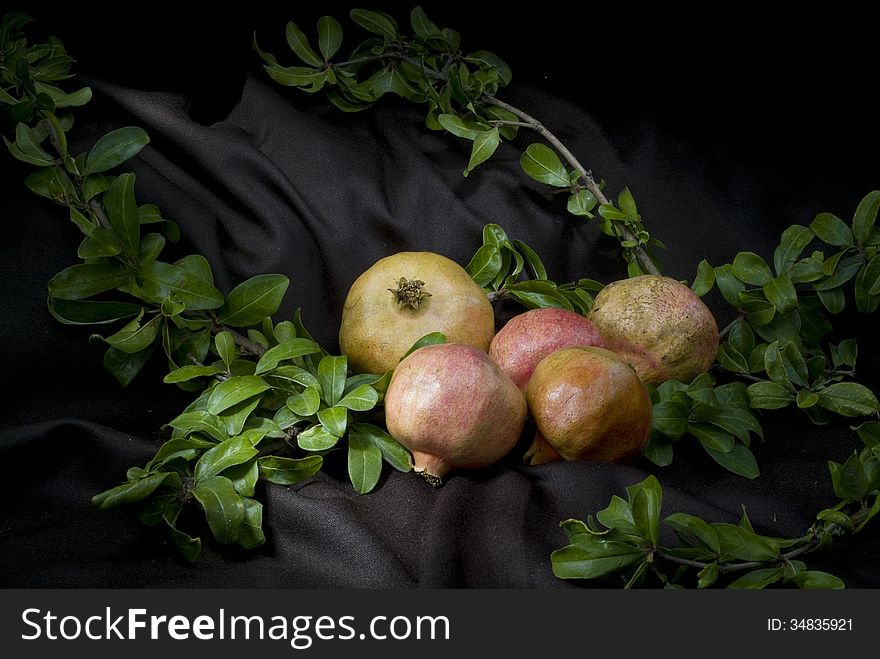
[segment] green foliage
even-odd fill
[[[772,269],[761,256],[748,251],[738,254],[731,263],[714,268],[715,283],[724,298],[739,314],[727,329],[726,339],[719,347],[718,362],[724,370],[753,382],[748,389],[750,407],[757,409],[776,410],[794,405],[815,423],[827,423],[833,414],[849,417],[876,415],[880,410],[876,396],[866,386],[846,380],[855,376],[857,349],[854,338],[831,343],[833,329],[829,318],[844,311],[848,299],[854,300],[859,311],[872,312],[880,303],[880,286],[874,287],[880,274],[879,235],[874,226],[880,201],[880,191],[873,191],[862,200],[849,224],[829,213],[819,213],[809,226],[793,225],[783,232],[779,245],[774,249]],[[697,279],[708,281],[706,269],[702,264]],[[810,245],[817,247],[807,256],[803,255]]]
[[[164,354],[169,369],[165,382],[199,394],[190,406],[167,425],[172,434],[145,467],[129,469],[127,482],[93,497],[98,508],[138,505],[144,523],[166,527],[183,556],[192,562],[199,556],[202,544],[198,532],[180,529],[184,509],[201,508],[207,528],[217,542],[250,548],[263,544],[262,505],[253,498],[260,480],[290,486],[317,473],[329,451],[347,449],[352,486],[361,494],[375,488],[385,462],[401,472],[412,468],[410,454],[373,421],[388,383],[388,374],[349,376],[346,357],[329,355],[313,341],[296,311],[292,320],[273,323],[290,283],[283,274],[261,274],[241,282],[226,295],[216,288],[209,263],[197,254],[169,262],[160,259],[167,240],[177,241],[180,231],[152,204],[138,205],[135,174],[115,171],[150,143],[141,127],[122,127],[103,136],[88,151],[75,156],[67,152],[68,115],[53,113],[88,101],[87,89],[69,95],[49,83],[66,78],[70,61],[59,42],[29,48],[18,30],[27,20],[14,16],[4,20],[0,34],[0,78],[3,84],[2,102],[17,120],[14,141],[4,138],[11,155],[38,168],[25,182],[36,193],[67,207],[74,226],[85,236],[77,254],[81,260],[58,273],[48,283],[48,308],[60,322],[72,325],[121,325],[91,339],[107,345],[103,364],[124,386],[130,383],[153,354]],[[341,28],[330,18],[319,21],[319,49],[323,58],[331,57],[341,45]],[[314,64],[323,62],[293,23],[288,28],[288,39],[296,54]],[[158,226],[164,234],[144,231]]]
[[[487,293],[491,300],[512,299],[527,308],[560,307],[586,315],[592,307],[594,294],[604,286],[600,283],[586,278],[573,282],[559,285],[548,279],[546,269],[537,253],[522,241],[510,239],[498,224],[488,224],[483,229],[482,244],[465,268],[471,276]]]
[[[529,115],[495,97],[496,92],[509,84],[513,76],[507,64],[495,54],[485,50],[466,52],[460,48],[460,34],[448,28],[440,29],[418,5],[410,12],[411,33],[385,12],[356,9],[350,11],[351,20],[370,35],[351,49],[349,56],[340,56],[338,51],[343,39],[343,27],[328,15],[318,20],[317,33],[320,55],[311,47],[308,36],[292,21],[286,28],[287,42],[298,62],[295,66],[281,66],[277,57],[261,50],[254,35],[254,49],[263,61],[267,74],[281,85],[297,88],[309,94],[324,90],[329,100],[343,112],[356,112],[368,108],[386,94],[394,94],[426,107],[426,126],[432,130],[443,130],[472,143],[470,157],[462,175],[467,176],[478,166],[488,161],[505,140],[515,139],[521,126],[537,132],[554,147],[541,143],[530,144],[521,155],[520,164],[526,175],[541,183],[569,191],[566,209],[575,216],[594,219],[597,206],[602,231],[620,240],[630,275],[657,271],[650,248],[663,245],[650,237],[643,224],[630,191],[625,187],[615,203],[606,199],[596,181],[545,126]],[[546,286],[534,291],[524,291],[520,297],[538,305],[544,298]]]
[[[763,439],[763,431],[755,412],[750,408],[748,390],[744,384],[735,381],[715,387],[715,379],[707,373],[697,377],[688,385],[675,381],[664,382],[652,392],[653,410],[651,438],[644,456],[660,467],[671,463],[674,443],[684,438],[698,441],[709,456],[725,469],[750,479],[758,477],[760,468],[750,449],[752,434]]]
[[[843,582],[832,574],[808,569],[805,563],[795,558],[825,546],[843,531],[859,531],[880,509],[880,458],[868,447],[844,465],[831,465],[836,489],[842,500],[837,507],[819,513],[817,521],[804,536],[783,539],[756,533],[744,511],[739,523],[711,522],[687,513],[673,513],[662,520],[678,542],[670,546],[661,530],[662,489],[654,475],[626,488],[627,500],[614,496],[608,507],[588,517],[586,522],[570,519],[561,523],[569,543],[551,554],[553,574],[562,579],[575,580],[602,579],[628,588],[646,585],[650,579],[668,588],[724,586],[733,589],[761,589],[776,584],[808,589],[844,588]],[[847,467],[852,460],[857,466]]]

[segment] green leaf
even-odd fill
[[[85,176],[106,171],[134,157],[150,140],[146,132],[142,128],[129,126],[114,130],[106,134],[99,139],[88,153],[85,167],[82,173]]]
[[[48,291],[50,297],[62,300],[79,300],[121,286],[127,282],[129,276],[118,264],[101,262],[102,263],[78,264],[66,268],[52,277],[48,283]]]
[[[521,165],[526,174],[537,181],[561,188],[569,187],[570,183],[566,170],[559,157],[552,149],[540,143],[533,143],[527,147],[520,160]]]
[[[37,166],[47,166],[55,164],[55,160],[50,157],[36,157],[28,154],[21,150],[17,144],[13,142],[10,142],[4,135],[3,139],[6,146],[12,156],[25,163]]]
[[[540,280],[547,280],[547,272],[545,267],[537,253],[525,243],[519,240],[513,240],[514,244],[517,250],[521,253],[532,272],[535,279]]]
[[[216,540],[222,544],[227,544],[237,541],[245,515],[242,497],[235,490],[230,480],[221,476],[214,476],[198,484],[192,491],[193,496],[201,505],[206,515],[208,524]]]
[[[643,456],[657,466],[669,466],[673,461],[674,456],[672,442],[663,435],[653,431],[648,444],[643,452]]]
[[[582,189],[569,196],[567,204],[567,211],[575,216],[588,217],[593,217],[592,211],[596,208],[598,201],[593,193],[586,189]]]
[[[126,173],[118,176],[114,179],[104,197],[104,203],[108,211],[109,219],[114,231],[130,255],[137,254],[140,241],[140,223],[138,209],[134,193],[135,175],[131,173]]]
[[[474,281],[481,287],[487,287],[497,277],[502,265],[502,258],[501,251],[497,246],[493,245],[484,244],[477,251],[467,265],[465,269]]]
[[[220,323],[234,327],[243,327],[258,324],[264,317],[271,316],[277,312],[290,281],[286,276],[278,274],[262,274],[251,278],[241,283],[232,290],[218,313],[218,319]]]
[[[807,246],[813,239],[815,235],[812,230],[801,225],[792,225],[783,232],[780,243],[774,252],[774,265],[777,275],[781,275],[786,274]]]
[[[325,61],[329,61],[332,56],[338,51],[342,43],[343,33],[340,23],[334,18],[330,16],[323,16],[317,21],[317,26],[319,41],[319,49]]]
[[[748,361],[730,342],[725,342],[720,346],[716,356],[717,360],[722,367],[731,372],[736,373],[750,373]]]
[[[763,291],[768,301],[774,304],[779,313],[785,313],[798,305],[797,293],[790,278],[783,275],[772,279],[763,286]]]
[[[855,277],[862,266],[862,262],[852,256],[845,256],[840,261],[840,263],[833,275],[830,276],[813,284],[814,289],[818,291],[834,289],[839,287]]]
[[[36,132],[23,123],[17,123],[15,130],[16,138],[15,145],[19,148],[21,152],[37,160],[41,160],[50,163],[53,161],[53,157],[42,148]]]
[[[413,467],[412,458],[408,450],[391,437],[386,431],[374,425],[366,423],[355,423],[349,427],[349,441],[356,436],[362,441],[368,441],[379,449],[385,461],[389,463],[394,469],[405,473],[411,471]]]
[[[132,320],[116,333],[104,339],[108,344],[121,351],[130,354],[139,352],[145,349],[155,341],[162,326],[163,316],[156,316],[142,326],[137,319]]]
[[[298,28],[296,24],[291,21],[287,23],[285,34],[288,44],[291,49],[303,62],[314,67],[322,67],[323,61],[314,51],[309,44],[307,38],[303,32]]]
[[[401,358],[401,361],[408,356],[417,350],[423,347],[442,344],[446,342],[446,336],[440,332],[432,332],[418,339],[407,351]]]
[[[148,498],[159,486],[168,485],[179,490],[181,486],[178,474],[171,472],[162,472],[148,475],[136,481],[125,483],[100,493],[92,497],[92,503],[101,509],[113,508],[138,502]]]
[[[689,411],[687,405],[676,401],[667,401],[653,404],[652,425],[654,429],[666,436],[677,439],[687,432],[688,413]]]
[[[321,401],[320,390],[316,387],[312,386],[308,386],[300,393],[289,397],[286,404],[288,408],[300,417],[307,417],[316,414],[320,407]]]
[[[727,431],[739,439],[748,447],[750,440],[749,433],[753,432],[760,437],[764,436],[760,424],[747,404],[729,403],[716,413],[702,418],[701,420],[717,426]]]
[[[819,391],[819,405],[832,412],[848,417],[866,416],[880,412],[880,404],[872,391],[865,386],[852,382],[840,382],[831,385]]]
[[[344,395],[336,404],[341,407],[354,411],[367,411],[373,408],[378,403],[379,395],[377,391],[372,387],[368,385],[362,385]]]
[[[382,451],[361,433],[355,433],[349,436],[348,461],[348,471],[350,480],[356,491],[360,494],[364,494],[372,490],[378,482],[382,469]]]
[[[762,589],[782,579],[785,570],[784,566],[774,568],[765,568],[753,570],[743,575],[727,586],[728,589]]]
[[[743,292],[745,288],[744,284],[734,275],[733,268],[730,264],[714,267],[715,282],[724,299],[730,304],[737,309],[742,309],[742,302],[739,297],[739,293]]]
[[[128,353],[118,350],[111,346],[105,353],[103,360],[103,365],[105,369],[113,375],[122,386],[127,386],[139,372],[151,355],[153,351],[152,347],[137,353]]]
[[[619,571],[644,559],[644,553],[640,548],[626,543],[606,540],[592,534],[580,534],[577,543],[551,553],[552,574],[561,579],[591,579],[601,577]]]
[[[399,31],[396,22],[389,16],[383,12],[374,11],[355,8],[350,11],[350,16],[353,21],[368,31],[378,35],[395,39],[399,36]]]
[[[200,432],[208,435],[219,441],[224,441],[230,436],[224,422],[215,415],[203,410],[191,410],[183,413],[167,424],[167,425],[180,431],[186,435],[196,432]]]
[[[308,355],[320,353],[321,349],[315,342],[309,339],[301,338],[292,338],[281,343],[264,353],[257,363],[255,374],[259,375],[275,369],[280,362],[289,360]]]
[[[779,549],[766,539],[735,525],[724,523],[716,523],[712,525],[718,533],[720,541],[720,549],[723,556],[728,559],[737,559],[747,561],[765,561],[777,559],[779,555]]]
[[[764,354],[764,369],[772,381],[785,387],[790,390],[792,388],[788,370],[786,369],[778,341],[773,341],[767,348]]]
[[[147,465],[147,469],[153,471],[172,460],[179,459],[190,461],[196,458],[204,451],[215,446],[214,442],[196,437],[188,438],[174,438],[167,441],[163,444]]]
[[[839,578],[829,573],[821,571],[810,570],[808,571],[802,571],[795,575],[792,580],[800,589],[845,589],[845,583]]]
[[[348,412],[346,408],[338,406],[328,408],[320,409],[317,413],[318,420],[324,428],[332,435],[336,437],[342,437],[345,433],[347,426]]]
[[[449,132],[457,136],[465,139],[474,140],[479,136],[491,128],[488,124],[466,121],[453,114],[439,114],[438,119],[441,126]]]
[[[139,315],[143,308],[140,304],[122,302],[76,300],[66,300],[49,297],[48,302],[48,309],[55,319],[64,324],[73,325],[84,325],[107,324]]]
[[[430,21],[424,11],[420,6],[415,6],[410,13],[410,20],[412,28],[417,36],[424,40],[439,35],[441,31],[437,25]]]
[[[716,426],[700,422],[698,423],[688,423],[688,432],[696,437],[704,447],[722,453],[727,453],[733,450],[735,443],[735,439],[732,434]]]
[[[875,190],[867,194],[860,202],[855,212],[852,225],[853,232],[856,243],[863,246],[868,240],[874,227],[880,205],[880,191]]]
[[[247,496],[241,498],[244,508],[244,518],[236,542],[245,549],[252,549],[265,543],[265,535],[262,529],[263,507],[261,503]]]
[[[819,213],[811,223],[810,227],[819,238],[828,244],[839,247],[849,247],[854,245],[854,238],[852,230],[841,219],[830,213]]]
[[[204,453],[195,465],[194,477],[197,484],[220,474],[227,468],[247,462],[258,455],[258,450],[244,437],[238,436],[227,439]]]
[[[493,71],[497,73],[501,86],[505,86],[509,84],[512,79],[512,73],[508,64],[494,53],[484,50],[479,50],[465,56],[465,61],[478,64],[481,69]]]
[[[270,77],[278,83],[286,86],[299,87],[305,87],[312,86],[313,88],[305,91],[316,91],[322,86],[328,75],[327,71],[303,67],[294,67],[266,66],[265,68]]]
[[[704,259],[698,265],[694,281],[691,286],[691,288],[696,296],[701,297],[710,291],[714,285],[715,281],[715,269]]]
[[[273,382],[290,391],[299,391],[294,385],[300,385],[303,387],[313,387],[317,389],[320,396],[320,383],[315,375],[305,369],[292,365],[283,365],[275,368],[269,373],[265,377]]]
[[[492,156],[500,144],[500,136],[498,126],[481,133],[476,136],[473,142],[471,154],[469,162],[464,172],[465,177],[477,166],[485,161]]]
[[[876,421],[870,421],[862,424],[855,428],[856,431],[865,446],[869,448],[880,447],[880,422]]]
[[[221,331],[216,334],[214,338],[215,349],[226,367],[227,372],[231,372],[232,366],[235,360],[236,354],[236,349],[234,340],[230,332],[226,331]]]
[[[845,304],[845,295],[841,287],[831,289],[829,290],[818,290],[817,294],[823,305],[831,314],[837,314],[844,310]]]
[[[740,280],[748,284],[756,286],[763,286],[769,282],[773,277],[772,273],[769,267],[762,257],[752,252],[740,252],[735,257],[732,266],[733,274]]]
[[[703,547],[714,553],[720,552],[720,539],[716,529],[700,518],[686,513],[674,513],[664,520],[684,542],[694,547]]]
[[[270,388],[269,384],[260,377],[249,375],[232,377],[216,385],[209,394],[207,402],[207,411],[212,414],[219,414],[235,405],[260,394]]]
[[[794,384],[803,387],[808,386],[809,377],[808,368],[803,356],[794,344],[789,342],[781,350],[782,363],[789,380]]]
[[[855,339],[847,339],[840,342],[837,347],[838,356],[841,363],[854,368],[855,367],[858,355],[858,346]]]
[[[794,399],[793,394],[784,387],[774,382],[759,382],[751,385],[748,388],[750,403],[751,407],[758,409],[778,409],[788,406]]]
[[[759,466],[754,456],[748,447],[743,444],[735,443],[732,449],[726,452],[717,451],[704,445],[706,452],[721,466],[731,472],[750,479],[757,478],[760,474]]]
[[[720,570],[717,562],[712,562],[698,572],[698,589],[710,588],[717,580],[720,575]]]
[[[339,437],[333,435],[320,425],[314,425],[302,432],[297,437],[297,443],[300,448],[307,451],[323,451],[332,448],[337,444]]]
[[[557,289],[556,284],[548,280],[530,280],[515,283],[507,287],[508,293],[526,307],[531,308],[557,307],[573,310],[572,304]]]
[[[628,535],[637,536],[641,535],[635,523],[631,503],[616,495],[612,495],[608,507],[597,512],[596,517],[606,527]]]
[[[340,356],[327,356],[321,359],[317,371],[318,378],[321,384],[321,389],[324,400],[331,406],[336,405],[341,398],[344,390],[347,372],[347,359],[345,355]]]
[[[224,300],[223,295],[215,288],[211,282],[195,274],[179,263],[174,265],[158,261],[154,261],[144,265],[142,269],[143,280],[142,291],[149,300],[159,303],[173,293],[186,307],[190,311],[213,309],[220,307]]]
[[[654,547],[659,543],[660,535],[660,515],[662,504],[662,489],[655,476],[648,476],[639,486],[632,498],[633,521],[641,536],[647,539]]]
[[[257,460],[260,472],[260,477],[270,482],[281,485],[293,485],[308,479],[319,471],[323,464],[323,457],[316,454],[297,459],[275,456],[261,457]]]

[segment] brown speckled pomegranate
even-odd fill
[[[657,275],[644,275],[613,282],[602,289],[595,298],[594,305],[588,317],[595,325],[604,339],[606,347],[619,354],[633,366],[645,383],[656,385],[671,379],[688,382],[711,367],[715,360],[719,340],[717,323],[712,313],[690,288],[675,279]]]

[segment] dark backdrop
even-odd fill
[[[184,565],[161,535],[146,529],[125,511],[96,512],[89,497],[123,480],[126,467],[144,463],[167,434],[160,428],[187,404],[189,396],[161,382],[162,364],[153,363],[125,390],[101,369],[101,347],[88,345],[88,330],[60,326],[45,310],[45,284],[54,273],[73,263],[79,238],[58,208],[32,195],[21,183],[29,168],[2,156],[0,343],[4,348],[0,440],[2,504],[0,585],[11,587],[204,587],[567,587],[550,574],[549,552],[566,543],[557,523],[568,517],[584,518],[653,471],[665,486],[664,510],[696,513],[712,521],[737,521],[744,505],[759,531],[789,536],[804,532],[820,509],[834,501],[825,461],[843,461],[859,444],[845,421],[820,429],[786,412],[765,416],[766,442],[754,448],[763,474],[753,482],[722,471],[700,451],[681,446],[672,466],[659,471],[643,460],[628,466],[581,463],[522,468],[512,460],[479,473],[459,474],[434,491],[413,475],[387,474],[374,494],[355,497],[338,467],[294,488],[262,487],[268,543],[252,553],[208,544],[198,565]],[[207,255],[222,290],[261,272],[282,272],[293,281],[278,318],[302,306],[305,322],[323,345],[334,351],[342,299],[355,276],[379,257],[403,249],[433,249],[465,263],[478,245],[481,225],[495,221],[537,249],[557,282],[588,276],[607,281],[624,275],[615,248],[591,226],[574,222],[517,169],[518,150],[508,145],[467,179],[461,177],[470,145],[424,129],[419,109],[392,98],[359,115],[343,115],[324,101],[276,86],[262,72],[250,41],[255,30],[263,48],[294,64],[284,47],[283,26],[291,18],[309,32],[320,14],[333,13],[354,34],[341,3],[222,3],[209,9],[148,3],[91,9],[21,6],[37,19],[33,32],[61,36],[96,96],[78,115],[71,139],[83,150],[106,130],[133,123],[148,130],[153,141],[133,163],[140,200],[156,202],[182,229],[183,239],[170,253]],[[610,3],[574,9],[567,2],[517,10],[505,6],[424,2],[432,20],[463,31],[465,48],[494,50],[511,64],[515,81],[501,96],[545,121],[614,192],[628,184],[652,233],[669,245],[662,257],[667,275],[689,279],[702,257],[717,265],[748,249],[769,258],[781,229],[829,210],[848,220],[861,197],[878,186],[875,80],[878,14],[839,2],[818,17],[773,2],[754,7],[732,2],[712,9],[665,3],[647,7]],[[842,576],[850,587],[877,587],[874,562],[880,541],[876,528],[811,557],[811,564]],[[875,321],[842,316],[839,336],[861,338],[861,377],[873,385],[877,372]],[[410,5],[382,4],[404,24]],[[722,303],[709,297],[722,326],[730,318]]]

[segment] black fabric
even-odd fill
[[[46,281],[74,261],[79,238],[61,208],[31,194],[21,182],[29,167],[2,157],[0,340],[4,350],[0,406],[1,585],[5,587],[328,587],[355,588],[465,587],[566,588],[550,571],[549,552],[566,544],[559,521],[594,514],[628,486],[655,472],[664,487],[664,513],[684,512],[735,523],[745,507],[757,531],[792,536],[805,532],[821,508],[835,501],[825,461],[843,461],[860,443],[843,420],[819,429],[789,411],[765,415],[766,441],[754,447],[763,474],[753,482],[723,471],[696,447],[679,445],[672,467],[570,463],[523,468],[513,456],[488,470],[457,474],[436,491],[412,474],[386,473],[375,493],[357,497],[346,480],[344,463],[332,457],[325,472],[296,487],[260,486],[268,543],[251,552],[206,542],[203,557],[193,567],[182,562],[162,534],[143,527],[129,511],[98,512],[89,497],[122,481],[128,467],[145,463],[168,433],[161,427],[187,405],[191,396],[161,382],[164,364],[157,358],[124,390],[101,368],[101,347],[88,345],[88,329],[62,326],[45,310]],[[199,252],[209,259],[221,291],[261,272],[283,272],[292,283],[277,318],[289,318],[297,307],[318,342],[334,352],[343,298],[352,280],[378,258],[400,250],[434,250],[465,264],[479,244],[482,225],[494,221],[538,251],[557,282],[587,276],[605,281],[625,276],[614,243],[564,213],[564,203],[522,175],[517,163],[525,135],[464,179],[469,143],[425,129],[419,108],[392,98],[359,115],[342,114],[323,100],[280,88],[264,76],[249,45],[255,28],[265,49],[281,54],[286,19],[309,27],[320,13],[345,14],[340,4],[313,9],[272,5],[204,14],[184,9],[126,8],[127,17],[68,9],[42,16],[36,27],[64,39],[96,97],[79,112],[70,140],[81,151],[107,130],[127,124],[145,127],[152,142],[129,166],[136,174],[138,200],[153,202],[180,225],[183,238],[165,257]],[[652,233],[669,245],[661,256],[667,275],[690,279],[700,259],[726,263],[741,249],[769,257],[781,230],[828,210],[848,219],[861,197],[878,186],[878,135],[867,90],[876,60],[876,15],[825,15],[822,23],[796,27],[785,10],[771,4],[759,18],[734,11],[606,7],[501,18],[488,9],[424,5],[435,21],[462,29],[468,46],[492,48],[511,63],[516,80],[501,96],[543,120],[614,191],[628,184]],[[851,588],[880,586],[874,562],[880,545],[878,524],[807,559],[811,565],[840,575]],[[861,339],[860,376],[867,384],[877,384],[876,320],[842,315],[839,336]],[[721,326],[731,317],[719,298],[708,297]],[[403,22],[408,10],[389,7]]]

